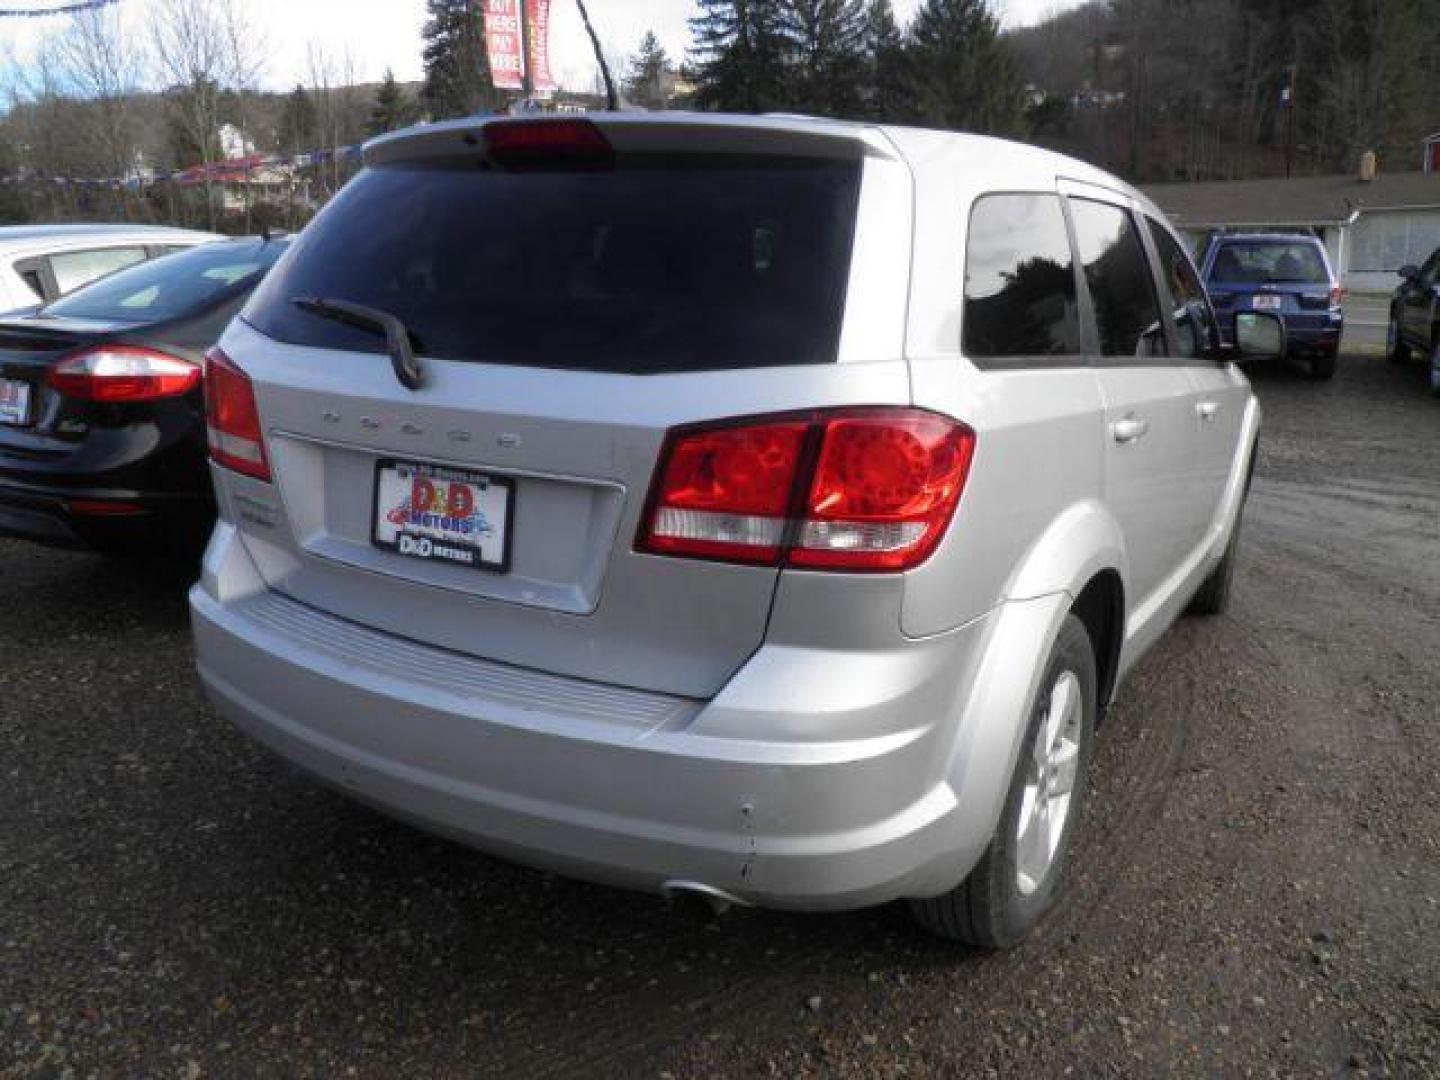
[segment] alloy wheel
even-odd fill
[[[1045,712],[1033,742],[1016,829],[1016,882],[1021,895],[1030,896],[1043,884],[1054,863],[1068,820],[1077,776],[1084,719],[1081,682],[1076,674],[1067,669],[1058,674],[1043,705]]]

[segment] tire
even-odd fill
[[[1082,810],[1097,709],[1097,677],[1093,647],[1083,623],[1072,614],[1067,615],[1049,655],[997,829],[979,863],[958,887],[937,897],[909,901],[913,917],[927,931],[985,949],[1009,948],[1024,939],[1050,912],[1060,896],[1073,833]],[[1057,828],[1052,819],[1030,811],[1039,806],[1063,815]],[[1055,791],[1068,782],[1068,790],[1037,802],[1037,789]],[[1049,855],[1035,842],[1049,835]]]
[[[1187,614],[1203,616],[1214,616],[1222,614],[1228,609],[1235,566],[1237,561],[1238,542],[1243,514],[1242,508],[1242,517],[1237,519],[1223,557],[1196,591],[1186,610]]]
[[[1310,359],[1309,366],[1309,372],[1312,379],[1317,380],[1327,380],[1332,379],[1336,371],[1338,357],[1336,353],[1327,351],[1314,354]]]
[[[1404,364],[1409,362],[1411,358],[1411,350],[1401,337],[1396,319],[1396,314],[1392,308],[1389,320],[1387,324],[1386,355],[1388,361],[1395,364]]]

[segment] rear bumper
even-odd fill
[[[999,806],[966,805],[946,776],[958,698],[982,648],[991,617],[899,650],[892,660],[831,655],[827,665],[800,661],[777,683],[775,658],[763,649],[716,699],[704,702],[548,675],[461,656],[356,626],[264,590],[229,526],[221,523],[206,559],[205,575],[190,596],[201,681],[221,713],[256,740],[335,787],[397,816],[501,856],[583,878],[652,892],[678,881],[699,883],[751,904],[806,909],[845,909],[942,891],[960,882],[983,850]],[[845,691],[850,715],[839,714],[806,684],[823,670],[834,685],[847,661],[890,673],[863,681],[871,693]],[[825,728],[869,734],[826,741]]]
[[[1338,351],[1343,334],[1344,322],[1343,313],[1314,313],[1301,316],[1288,316],[1284,318],[1286,333],[1287,350],[1290,354]],[[1221,331],[1222,340],[1227,344],[1234,344],[1235,315],[1233,311],[1222,316]]]
[[[27,485],[0,479],[0,536],[21,538],[49,546],[82,549],[98,543],[132,541],[137,547],[180,530],[197,533],[207,528],[214,516],[213,499],[204,495],[162,495],[124,490],[61,488]],[[73,508],[74,500],[85,500],[95,505],[90,513],[77,513]],[[106,507],[125,511],[107,514]]]

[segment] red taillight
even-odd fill
[[[1336,286],[1331,288],[1329,295],[1329,306],[1333,309],[1341,308],[1344,295],[1344,287]]]
[[[763,418],[715,427],[680,429],[667,440],[638,545],[647,552],[820,569],[860,571],[901,571],[917,565],[930,555],[944,534],[963,490],[974,448],[974,434],[962,424],[933,413],[903,407],[828,411],[800,417]]]
[[[252,382],[217,346],[207,353],[204,373],[207,428],[207,439],[212,460],[230,469],[264,481],[271,479]]]
[[[652,503],[647,549],[661,553],[693,555],[761,563],[775,561],[780,554],[798,464],[809,424],[803,420],[786,421],[685,432],[673,436],[667,446]]]
[[[974,435],[968,428],[939,415],[911,410],[880,410],[824,421],[824,434],[800,529],[788,556],[792,565],[834,569],[902,570],[918,564],[932,552],[946,530],[966,480],[974,446]]]
[[[487,151],[492,158],[504,165],[542,164],[553,159],[570,163],[579,160],[602,162],[612,157],[612,147],[598,127],[591,121],[578,119],[501,120],[485,124],[484,131]]]
[[[72,399],[109,403],[134,403],[184,395],[200,384],[201,372],[198,365],[148,348],[120,345],[107,345],[84,350],[62,359],[47,371],[46,381],[51,388]]]

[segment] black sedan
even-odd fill
[[[87,547],[111,554],[143,556],[195,552],[212,525],[215,509],[208,472],[201,367],[204,356],[289,241],[249,238],[210,244],[123,270],[31,312],[0,318],[0,533],[58,546]]]

